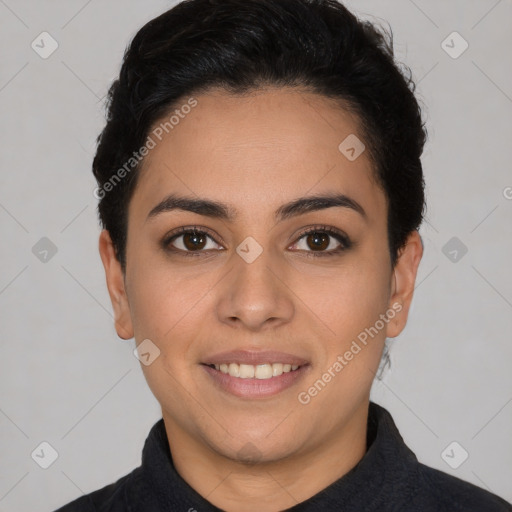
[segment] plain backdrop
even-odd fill
[[[159,406],[147,386],[134,351],[134,341],[121,341],[116,335],[97,244],[99,231],[91,166],[97,136],[104,125],[103,97],[119,69],[125,46],[144,23],[177,3],[164,1],[0,0],[0,165],[0,259],[0,382],[0,511],[50,511],[75,498],[113,482],[140,464],[141,449],[151,426],[161,417]],[[510,270],[512,258],[512,73],[509,57],[512,46],[512,1],[489,0],[353,0],[345,3],[361,16],[393,27],[396,57],[412,69],[430,135],[423,158],[428,202],[427,219],[420,230],[425,246],[408,326],[392,344],[392,365],[381,382],[375,382],[371,398],[390,410],[406,443],[424,463],[479,485],[512,501],[512,280]],[[36,454],[53,455],[52,448],[59,455],[46,470]],[[47,59],[39,55],[55,44],[43,32],[48,32],[59,46]]]

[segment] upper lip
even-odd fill
[[[235,350],[215,354],[204,359],[203,364],[218,364],[216,365],[233,363],[253,365],[259,365],[269,363],[281,363],[301,366],[307,364],[308,361],[298,356],[292,354],[276,351],[261,351]]]

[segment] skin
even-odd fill
[[[387,197],[373,179],[372,163],[367,151],[351,162],[337,148],[350,133],[362,139],[357,118],[327,98],[303,90],[266,88],[241,97],[217,89],[195,96],[199,103],[147,156],[128,210],[127,263],[124,275],[107,231],[101,233],[99,246],[115,316],[116,331],[122,339],[151,340],[161,352],[151,365],[140,365],[150,388],[159,401],[176,470],[192,488],[216,506],[228,511],[280,511],[307,499],[350,471],[366,452],[366,428],[370,389],[382,354],[385,338],[397,337],[405,327],[423,246],[418,231],[412,232],[395,268],[391,268],[386,227]],[[273,397],[252,399],[236,397],[218,389],[200,363],[210,354],[237,349],[282,351],[301,356],[310,362],[302,380]],[[372,325],[395,304],[402,308],[306,406],[298,401],[298,394],[309,389],[365,329]],[[167,211],[147,219],[149,212],[170,193],[217,200],[228,204],[239,213],[233,221],[219,220],[181,210]],[[276,223],[273,212],[283,204],[300,197],[333,192],[347,194],[365,209],[367,220],[350,208],[336,207],[309,212]],[[307,257],[318,249],[301,234],[305,228],[323,225],[343,231],[354,245],[334,256]],[[168,252],[160,245],[166,234],[182,226],[208,228],[214,238],[200,245],[199,256]],[[235,249],[250,235],[264,250],[251,264],[240,257]],[[182,236],[172,242],[177,251],[195,247]],[[342,244],[329,236],[327,252]]]

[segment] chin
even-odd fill
[[[262,433],[258,436],[249,437],[245,435],[241,438],[237,437],[226,439],[227,443],[210,443],[216,452],[225,457],[236,462],[250,465],[275,462],[289,457],[295,453],[299,448],[299,442],[297,438],[296,432],[284,435],[275,435],[273,438],[266,433]]]

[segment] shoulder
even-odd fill
[[[122,477],[115,482],[105,486],[97,490],[78,498],[56,510],[54,512],[126,512],[125,501],[126,489],[129,482],[133,480],[137,470],[134,471]]]
[[[416,496],[412,497],[412,502],[417,504],[415,510],[422,511],[434,510],[438,511],[463,512],[512,512],[512,505],[498,496],[473,484],[438,470],[419,463],[417,475],[418,479]]]

